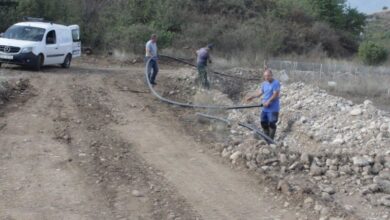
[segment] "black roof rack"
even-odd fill
[[[26,16],[24,16],[23,19],[24,21],[37,22],[51,23],[52,24],[53,22],[45,20],[44,18],[38,18]]]

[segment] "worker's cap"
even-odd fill
[[[215,44],[211,43],[206,46],[210,49],[213,49],[214,45]]]

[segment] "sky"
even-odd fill
[[[356,8],[360,11],[367,14],[370,14],[374,12],[382,11],[383,6],[386,6],[390,8],[390,0],[347,0],[347,5],[348,3],[351,7]]]

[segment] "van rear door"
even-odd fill
[[[73,42],[72,51],[72,56],[73,58],[82,56],[81,55],[81,46],[80,31],[80,27],[77,25],[72,25],[68,27],[71,29],[71,30]]]

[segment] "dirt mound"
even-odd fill
[[[30,83],[28,79],[16,79],[18,80],[12,79],[0,79],[0,106],[5,104],[8,101],[15,97],[15,96],[23,94],[29,87]]]
[[[361,104],[354,104],[353,102],[340,97],[333,96],[316,87],[300,83],[295,83],[284,87],[283,92],[282,103],[284,107],[281,122],[282,131],[289,127],[290,120],[294,120],[293,128],[294,132],[287,136],[285,140],[287,143],[292,144],[297,140],[301,139],[310,144],[311,146],[300,150],[298,145],[296,150],[311,152],[317,152],[321,151],[330,152],[340,152],[351,154],[380,154],[386,152],[390,143],[390,117],[386,116],[386,112],[379,110],[373,106],[372,102],[368,100]]]

